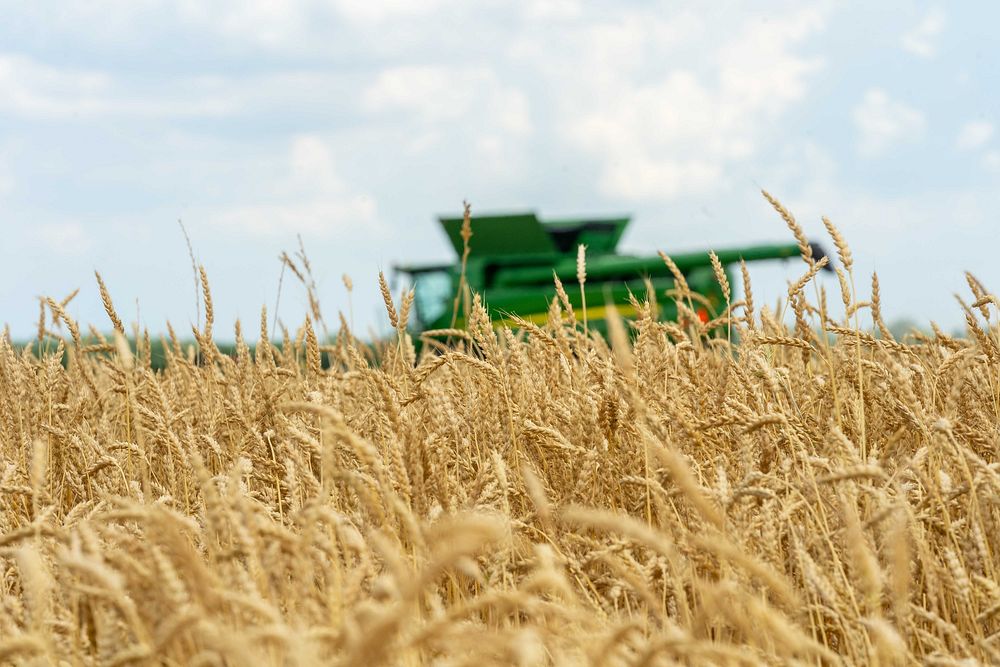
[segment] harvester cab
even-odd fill
[[[473,216],[465,277],[469,290],[482,295],[496,326],[514,325],[513,315],[536,324],[545,324],[555,291],[553,271],[566,286],[566,292],[578,318],[582,318],[584,308],[591,327],[603,331],[607,305],[612,305],[626,319],[636,314],[628,295],[634,294],[641,298],[651,286],[659,302],[657,312],[660,319],[675,320],[678,315],[674,299],[663,297],[675,288],[673,275],[659,256],[635,256],[620,254],[616,248],[631,219],[625,217],[541,220],[532,213]],[[438,219],[459,259],[449,264],[395,266],[396,271],[409,275],[415,291],[416,331],[440,329],[464,325],[463,308],[452,308],[459,290],[464,243],[461,235],[462,217],[442,217]],[[693,293],[692,308],[702,321],[708,321],[726,309],[725,301],[707,250],[671,256]],[[731,265],[744,261],[790,258],[800,254],[797,244],[753,246],[716,251],[731,283]],[[586,267],[585,298],[577,284],[577,248],[586,245]],[[816,245],[813,254],[818,258],[826,254]]]

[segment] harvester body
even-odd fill
[[[661,257],[618,254],[617,246],[630,220],[626,217],[590,219],[539,220],[534,213],[476,216],[471,219],[472,234],[465,271],[465,282],[471,292],[480,294],[496,326],[516,326],[514,316],[539,325],[548,321],[550,306],[556,295],[553,273],[560,279],[579,320],[583,317],[584,300],[577,278],[577,247],[586,245],[586,279],[584,286],[587,319],[593,329],[603,330],[608,306],[612,306],[626,319],[636,314],[629,297],[631,293],[641,301],[652,287],[660,320],[676,320],[678,315],[674,298],[666,296],[675,288],[674,277]],[[448,264],[395,266],[396,270],[410,276],[415,290],[416,331],[464,327],[463,299],[454,307],[459,290],[464,243],[461,235],[462,217],[442,217],[438,219],[460,259]],[[670,255],[697,298],[691,304],[700,320],[708,322],[727,308],[721,287],[715,276],[708,251]],[[795,257],[800,251],[797,244],[776,244],[717,250],[717,255],[732,285],[732,266],[741,260],[752,261]]]

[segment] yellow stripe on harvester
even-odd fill
[[[587,308],[585,312],[588,320],[592,321],[604,320],[606,316],[606,307],[602,305]],[[548,312],[540,312],[519,316],[521,319],[537,325],[542,325],[548,322]],[[615,308],[622,317],[631,317],[637,314],[635,307],[630,304],[614,304]],[[494,328],[509,327],[515,328],[519,325],[517,321],[509,318],[493,319]],[[580,311],[577,311],[577,318],[581,319]]]

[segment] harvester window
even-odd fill
[[[434,271],[432,272],[419,273],[414,276],[415,304],[418,318],[423,327],[429,326],[447,312],[449,300],[453,297],[451,275],[446,271]]]

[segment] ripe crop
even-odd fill
[[[708,324],[657,322],[655,294],[636,297],[637,320],[626,324],[609,308],[608,341],[573,320],[556,298],[547,325],[496,330],[478,296],[470,300],[467,328],[428,333],[418,355],[406,327],[407,300],[384,296],[397,321],[394,337],[372,349],[355,339],[346,324],[328,341],[318,333],[318,304],[301,327],[274,346],[265,311],[253,351],[236,325],[236,354],[222,354],[215,344],[208,277],[201,271],[205,317],[190,351],[171,332],[164,371],[150,370],[148,338],[132,348],[104,281],[99,284],[114,334],[89,341],[58,300],[46,301],[36,355],[0,338],[0,657],[4,664],[139,665],[373,665],[377,664],[814,665],[1000,664],[1000,351],[1000,302],[969,274],[968,337],[917,334],[897,341],[881,320],[877,279],[868,298],[856,293],[850,249],[829,222],[838,251],[844,316],[835,316],[814,280],[817,261],[804,253],[803,279],[790,286],[786,314],[755,308],[748,277],[742,298]]]

